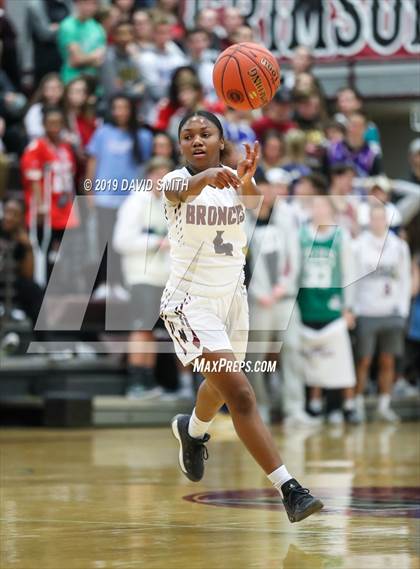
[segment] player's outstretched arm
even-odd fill
[[[204,187],[208,185],[221,189],[231,186],[237,189],[240,187],[241,182],[239,178],[227,169],[222,167],[210,168],[196,174],[187,180],[187,186],[184,178],[176,178],[171,180],[170,183],[164,191],[168,200],[175,203],[179,201],[183,202],[200,194]]]

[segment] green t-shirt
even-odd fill
[[[303,226],[300,233],[300,241],[302,256],[302,266],[300,288],[298,296],[298,301],[303,321],[310,322],[328,323],[340,317],[343,309],[342,270],[341,264],[342,234],[339,227],[324,235],[319,233],[315,236],[309,226]]]
[[[58,44],[63,59],[63,63],[61,71],[62,80],[67,83],[82,74],[87,74],[96,76],[98,72],[97,68],[89,66],[75,68],[70,66],[68,48],[70,44],[77,43],[80,47],[83,53],[88,54],[92,52],[98,48],[106,45],[106,36],[103,27],[93,19],[82,21],[73,16],[69,16],[63,20],[60,26],[58,34]]]

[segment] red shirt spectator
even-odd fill
[[[165,130],[168,128],[170,121],[173,116],[178,110],[182,108],[182,104],[175,105],[169,101],[165,103],[160,107],[156,121],[153,127],[158,130]],[[215,102],[211,102],[204,100],[203,103],[203,108],[208,111],[214,113],[223,115],[225,113],[226,109],[225,105],[220,101]]]
[[[74,176],[76,168],[76,161],[70,145],[60,140],[59,136],[62,126],[62,116],[59,111],[50,111],[45,117],[44,124],[46,131],[46,136],[37,139],[28,146],[22,156],[21,163],[25,202],[27,211],[26,216],[26,224],[30,226],[32,206],[35,192],[38,213],[46,213],[45,203],[47,183],[51,191],[51,207],[50,212],[52,229],[61,230],[76,227],[78,223],[78,219],[72,211],[74,192]],[[58,129],[58,138],[51,137],[53,127]],[[59,121],[56,126],[52,121]]]

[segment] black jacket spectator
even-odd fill
[[[0,67],[8,76],[16,89],[19,90],[21,85],[21,77],[20,68],[18,60],[17,43],[17,35],[12,23],[7,17],[5,13],[0,10],[0,40],[1,44],[0,57]]]
[[[34,73],[35,85],[39,82],[45,74],[52,72],[58,72],[61,67],[62,61],[57,44],[57,33],[60,22],[70,14],[72,4],[71,0],[37,0],[36,2],[32,2],[28,5],[27,18],[28,29],[33,41],[34,53]]]

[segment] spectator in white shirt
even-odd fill
[[[145,180],[152,180],[153,186],[151,191],[133,191],[119,209],[113,237],[113,247],[122,257],[122,268],[125,282],[130,286],[133,320],[133,331],[130,335],[130,347],[128,357],[128,369],[129,377],[126,393],[127,397],[139,398],[159,395],[161,391],[156,384],[154,373],[156,362],[156,351],[151,350],[154,340],[153,329],[159,317],[160,301],[168,276],[169,264],[169,244],[162,200],[162,193],[159,189],[158,181],[175,167],[171,161],[163,158],[152,158],[146,167]]]
[[[390,201],[392,189],[390,180],[385,176],[381,175],[368,179],[369,196],[367,200],[359,200],[358,211],[358,223],[361,228],[365,229],[369,226],[370,220],[370,209],[373,204],[384,204],[388,226],[392,227],[394,229],[398,228],[402,223],[402,217],[396,205]]]
[[[154,42],[153,48],[140,54],[138,60],[142,76],[143,76],[146,89],[146,93],[143,107],[147,106],[147,113],[145,110],[145,115],[149,122],[153,123],[154,113],[153,108],[160,99],[167,96],[170,82],[172,75],[176,68],[187,64],[187,60],[185,55],[175,42],[171,40],[171,24],[166,18],[160,18],[154,22],[153,34]]]
[[[370,228],[357,239],[354,244],[357,267],[355,289],[354,311],[357,318],[356,337],[357,378],[356,397],[356,408],[360,418],[364,418],[364,407],[363,394],[375,349],[379,352],[378,369],[379,396],[376,418],[388,422],[396,422],[400,419],[390,407],[391,392],[395,374],[395,357],[403,353],[404,329],[410,306],[410,255],[407,243],[390,231],[385,206],[377,205],[370,210]]]
[[[216,101],[217,99],[212,78],[214,63],[211,58],[211,54],[209,50],[210,44],[210,37],[207,31],[197,28],[187,32],[185,44],[187,56],[189,57],[189,63],[194,69],[203,88],[204,97],[212,101]]]
[[[265,358],[273,341],[281,343],[280,358],[283,384],[282,395],[282,406],[286,424],[291,426],[313,425],[319,422],[305,413],[305,397],[300,340],[301,327],[299,307],[296,302],[300,264],[298,226],[290,206],[286,202],[290,177],[287,172],[280,169],[272,169],[266,177],[260,176],[258,183],[263,196],[263,202],[257,215],[251,212],[248,219],[249,245],[249,266],[252,274],[249,286],[250,318],[250,338],[251,346],[255,343],[249,354],[249,359],[255,361]],[[250,375],[261,411],[267,422],[270,420],[269,411],[273,409],[273,394],[270,395],[265,385],[265,379],[262,373],[254,371]]]
[[[153,29],[152,20],[150,14],[145,10],[136,10],[133,15],[132,20],[134,28],[134,34],[135,38],[134,47],[134,51],[140,54],[142,50],[152,49],[153,47],[152,39],[153,35]]]

